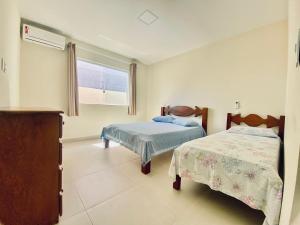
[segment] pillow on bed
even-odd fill
[[[200,126],[202,126],[202,116],[197,117],[191,116],[185,117],[172,115],[172,117],[176,118],[174,119],[180,118],[178,119],[190,120],[194,121]]]
[[[166,115],[168,116],[158,116],[153,118],[152,120],[156,122],[171,123],[172,123],[174,119],[172,116]]]
[[[174,124],[187,127],[193,127],[200,126],[198,125],[200,124],[195,121],[189,118],[176,118],[173,120],[173,124]]]
[[[235,127],[231,127],[228,131],[230,133],[235,133],[251,135],[265,137],[277,138],[278,136],[274,131],[273,129],[269,128],[254,127],[238,126],[233,126]]]

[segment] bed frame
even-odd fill
[[[161,115],[163,116],[168,115],[172,115],[184,117],[188,117],[193,116],[197,117],[202,116],[202,126],[206,133],[207,133],[207,126],[208,112],[208,108],[200,108],[196,106],[195,105],[195,109],[192,108],[187,106],[175,106],[173,107],[167,106],[165,107],[161,107]],[[151,169],[151,161],[148,162],[148,163],[144,165],[142,163],[141,168],[141,172],[145,174],[146,174],[150,173]],[[105,139],[105,148],[109,148],[109,140]]]
[[[276,118],[272,116],[268,115],[266,119],[263,118],[256,114],[250,114],[244,117],[243,117],[239,114],[234,115],[230,113],[227,114],[227,120],[226,127],[227,131],[231,127],[232,123],[239,125],[242,123],[244,123],[252,127],[257,127],[261,125],[266,125],[267,129],[268,128],[278,127],[278,135],[281,139],[283,143],[284,140],[284,134],[285,120],[285,116],[280,116],[279,119]],[[180,190],[181,186],[181,177],[178,175],[176,175],[176,179],[173,183],[173,189],[178,190]],[[283,167],[284,169],[283,159],[284,155],[282,150],[280,156],[280,158],[281,158],[279,166],[279,173],[283,179],[284,174]]]
[[[195,105],[195,109],[192,108],[187,106],[178,106],[172,107],[169,106],[165,107],[161,107],[161,114],[162,116],[169,115],[173,115],[177,116],[186,117],[192,116],[197,117],[202,116],[202,126],[206,133],[207,133],[207,126],[208,112],[208,108],[202,108],[202,109],[196,106]]]
[[[278,127],[278,135],[281,139],[283,142],[284,138],[284,137],[285,116],[280,116],[280,118],[278,119],[272,116],[268,115],[266,119],[264,119],[258,115],[256,114],[250,114],[244,117],[241,116],[241,114],[231,115],[233,114],[229,113],[227,115],[227,123],[226,127],[227,131],[231,126],[232,123],[239,125],[242,123],[244,123],[252,127],[257,127],[261,125],[266,125],[267,129],[268,128]]]
[[[172,107],[169,106],[165,107],[161,107],[161,116],[172,115],[184,117],[188,117],[193,116],[197,117],[202,116],[202,126],[206,133],[207,133],[207,124],[208,112],[208,108],[202,108],[202,109],[196,106],[195,105],[195,109],[192,108],[187,106],[176,106]],[[143,165],[141,165],[141,169],[142,173],[146,174],[150,173],[151,169],[151,162],[150,160],[147,164]]]

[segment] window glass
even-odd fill
[[[87,62],[81,60],[77,60],[78,79],[79,93],[79,102],[82,104],[94,104],[117,105],[128,105],[128,72],[123,71]]]

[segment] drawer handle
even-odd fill
[[[59,195],[59,213],[61,217],[63,213],[63,202],[62,195]]]
[[[62,154],[62,150],[63,146],[62,143],[59,142],[59,164],[62,164],[62,156],[63,158]]]

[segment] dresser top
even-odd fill
[[[27,113],[55,113],[55,114],[59,113],[60,114],[64,112],[60,110],[58,110],[47,108],[35,108],[17,107],[0,107],[0,113],[11,113],[15,114],[18,113],[22,114]]]

